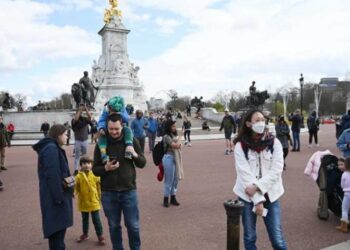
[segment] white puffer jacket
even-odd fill
[[[259,153],[248,149],[248,161],[246,158],[240,142],[236,144],[234,153],[235,159],[235,164],[237,175],[236,182],[233,189],[233,192],[245,201],[257,204],[265,201],[264,193],[265,195],[267,193],[271,202],[275,202],[277,200],[283,195],[284,191],[281,174],[282,176],[284,162],[282,145],[279,140],[274,138],[273,153],[268,148]],[[246,186],[254,184],[258,187],[260,191],[256,192],[254,196],[250,198],[245,192]],[[259,178],[260,174],[260,168],[261,170],[261,178]]]

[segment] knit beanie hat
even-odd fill
[[[113,97],[108,101],[108,105],[110,108],[111,109],[116,112],[122,112],[122,111],[124,108],[124,101],[123,97],[119,96],[115,96]]]

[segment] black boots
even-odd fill
[[[169,207],[169,197],[164,197],[163,204],[164,207]]]
[[[170,203],[169,205],[169,197],[164,197],[163,204],[164,207],[168,207],[171,205],[178,206],[181,204],[176,200],[176,196],[175,195],[171,195],[170,202]]]
[[[176,200],[176,196],[175,195],[171,195],[171,198],[170,203],[173,205],[178,206],[181,204]]]

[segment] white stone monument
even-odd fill
[[[130,30],[126,29],[122,22],[120,11],[116,9],[117,5],[117,1],[110,1],[111,7],[110,9],[106,9],[105,18],[105,25],[98,33],[102,38],[102,54],[97,62],[95,59],[92,68],[92,77],[93,84],[99,88],[96,95],[94,107],[99,114],[108,100],[112,97],[118,95],[123,96],[125,101],[125,105],[132,104],[135,110],[139,109],[143,111],[147,110],[146,99],[143,86],[139,79],[138,75],[139,67],[130,62],[127,50],[127,36]]]

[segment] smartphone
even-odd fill
[[[118,161],[118,157],[116,156],[109,156],[109,161],[112,162],[117,162]]]

